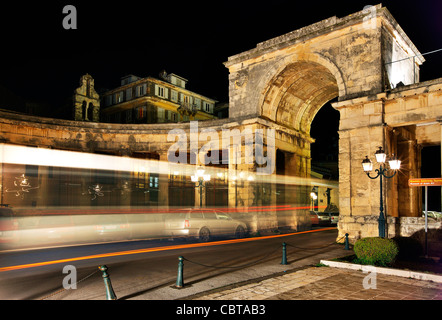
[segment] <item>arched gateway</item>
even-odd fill
[[[287,143],[287,133],[277,135],[276,148],[297,158],[297,162],[306,165],[305,169],[288,164],[284,166],[285,174],[310,175],[310,126],[316,113],[327,102],[336,97],[339,101],[332,105],[340,112],[339,141],[339,177],[340,237],[347,232],[352,240],[362,237],[378,235],[379,199],[379,182],[368,180],[360,165],[366,155],[372,155],[380,145],[389,155],[396,154],[402,161],[403,166],[396,178],[384,183],[386,210],[388,217],[388,236],[412,234],[409,217],[420,217],[422,212],[419,189],[408,187],[408,178],[419,177],[420,144],[440,144],[440,118],[442,114],[441,97],[441,79],[419,84],[419,65],[425,61],[387,9],[377,5],[340,19],[333,17],[273,39],[258,44],[255,49],[230,57],[226,64],[230,71],[230,117],[258,117],[266,120],[269,126],[282,126],[303,142],[295,144]],[[405,87],[397,86],[401,82]]]
[[[378,235],[379,200],[379,182],[368,179],[362,169],[361,163],[366,155],[373,156],[378,147],[382,146],[388,155],[396,154],[402,161],[402,168],[396,177],[384,183],[384,201],[388,218],[388,235],[409,235],[416,230],[411,227],[421,215],[421,196],[418,189],[408,187],[408,179],[420,176],[420,146],[427,144],[440,144],[440,120],[442,115],[441,96],[441,79],[419,83],[419,67],[425,60],[385,7],[377,5],[343,18],[333,17],[259,44],[254,49],[230,57],[225,64],[230,70],[230,117],[235,118],[257,118],[266,120],[269,127],[277,127],[276,149],[285,153],[285,174],[308,177],[310,173],[310,126],[320,107],[337,96],[339,101],[332,104],[340,113],[339,140],[339,204],[340,210],[339,237],[348,232],[352,240],[362,237]],[[305,166],[304,171],[301,166],[287,160],[294,159]],[[417,221],[417,228],[422,227]]]
[[[229,57],[225,65],[229,70],[229,119],[202,121],[198,123],[142,124],[114,124],[94,122],[57,120],[21,115],[0,111],[0,145],[9,144],[44,147],[103,154],[167,161],[176,139],[167,139],[172,130],[185,137],[183,141],[187,151],[184,160],[192,159],[192,152],[201,154],[209,143],[214,144],[210,156],[224,155],[223,143],[231,137],[224,132],[262,132],[251,140],[244,139],[239,153],[231,148],[224,169],[234,171],[235,179],[222,173],[216,180],[228,194],[223,196],[228,207],[244,207],[244,215],[252,232],[286,225],[300,231],[310,220],[307,209],[301,214],[283,215],[273,209],[283,195],[294,202],[304,203],[309,197],[311,186],[305,186],[293,193],[274,177],[276,172],[287,181],[295,177],[310,178],[311,168],[310,145],[315,142],[310,136],[310,126],[316,114],[325,103],[337,97],[337,101],[331,105],[340,112],[339,139],[339,237],[348,232],[351,240],[378,234],[379,199],[379,182],[368,179],[362,169],[361,163],[366,155],[371,156],[381,145],[388,155],[395,154],[402,160],[402,168],[394,178],[384,183],[383,194],[388,224],[388,236],[408,235],[421,227],[421,197],[419,189],[408,187],[408,178],[420,177],[420,145],[441,145],[442,78],[419,83],[419,68],[424,59],[387,9],[378,5],[342,18],[333,17],[258,44],[254,49]],[[144,174],[140,168],[130,173],[137,179],[132,188],[138,189],[142,201],[152,201],[159,205],[170,205],[170,198],[182,198],[170,191],[183,191],[184,182],[171,167],[167,173],[160,170],[156,176]],[[87,205],[85,198],[74,198],[68,189],[76,185],[87,187],[86,178],[71,174],[75,181],[59,187],[49,183],[55,171],[48,166],[30,178],[33,185],[39,184],[35,199],[23,199],[31,204],[52,205],[62,201],[58,194],[63,191],[68,205]],[[258,156],[277,164],[271,175],[259,175],[262,183],[257,189],[255,183],[247,179],[247,173],[255,173],[262,169],[263,163],[250,163],[245,160],[249,155]],[[113,182],[116,196],[111,199],[122,205],[132,205],[131,201],[139,200],[126,196],[127,181],[110,178],[102,183]],[[195,195],[194,203],[205,203],[208,197],[220,198],[199,192],[192,183],[188,192]],[[246,213],[249,207],[265,208],[258,220],[256,215]],[[14,196],[2,193],[2,202]],[[250,148],[260,142],[266,149]],[[274,136],[263,133],[268,129],[274,130]],[[100,194],[93,201],[101,201],[106,198]],[[278,186],[276,190],[267,187],[266,183]],[[2,182],[8,178],[2,171]]]

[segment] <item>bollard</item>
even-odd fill
[[[349,242],[348,238],[349,234],[347,232],[345,235],[345,250],[349,250]]]
[[[102,270],[103,275],[102,275],[104,282],[106,290],[106,299],[109,300],[116,300],[117,298],[113,290],[110,278],[108,273],[107,272],[108,269],[106,265],[103,265],[98,267],[101,272]]]
[[[282,258],[281,265],[286,265],[288,264],[287,261],[286,247],[286,243],[284,242],[283,241]]]
[[[179,256],[178,261],[179,259],[178,268],[178,273],[175,287],[178,288],[182,288],[184,287],[183,276],[183,264],[184,266],[183,260],[184,260],[183,256]]]

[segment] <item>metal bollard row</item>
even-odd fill
[[[287,245],[284,241],[282,244],[282,258],[281,265],[285,265],[289,264],[287,262],[287,252],[286,247]]]
[[[183,274],[184,262],[184,257],[179,255],[178,260],[178,270],[176,283],[174,287],[174,288],[178,289],[182,289],[184,286]],[[287,251],[286,247],[287,245],[284,241],[282,244],[283,248],[282,253],[282,258],[281,265],[286,265],[288,264],[287,259]],[[213,266],[206,266],[209,267],[215,267]],[[201,265],[203,264],[198,264]]]
[[[116,296],[112,286],[109,274],[107,272],[108,269],[106,265],[103,265],[98,267],[100,271],[102,271],[103,274],[102,275],[104,281],[106,292],[106,299],[109,300],[116,300],[117,298],[117,296]]]
[[[345,235],[345,250],[349,250],[349,241],[348,237],[349,235],[347,232]]]
[[[102,276],[104,281],[106,292],[106,300],[116,300],[117,298],[113,289],[110,278],[109,274],[107,272],[108,269],[106,265],[103,265],[98,267],[101,272],[102,270]],[[178,260],[178,268],[177,279],[175,284],[175,288],[180,289],[184,287],[184,276],[183,272],[184,266],[184,257],[179,255]],[[284,241],[282,244],[282,256],[281,265],[288,265],[287,258],[287,245]],[[349,242],[348,238],[349,234],[347,232],[345,235],[345,250],[349,250]]]
[[[178,267],[178,272],[177,279],[175,287],[179,289],[183,288],[184,286],[183,276],[183,272],[184,262],[183,263],[184,258],[185,257],[181,256],[177,259],[179,260]]]

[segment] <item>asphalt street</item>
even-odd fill
[[[0,254],[0,299],[51,299],[82,300],[102,300],[106,298],[104,283],[97,266],[107,265],[113,288],[119,300],[134,299],[167,300],[184,298],[185,296],[233,283],[261,277],[316,263],[328,255],[335,256],[339,250],[344,255],[343,245],[333,244],[337,236],[337,230],[333,228],[328,230],[255,238],[223,240],[206,243],[174,241],[138,241],[35,250],[31,251],[5,252]],[[184,274],[185,290],[169,290],[176,282],[179,255],[185,257]],[[63,280],[72,273],[63,272],[64,266],[74,266],[77,284],[76,289],[63,290]],[[282,241],[287,243],[287,254],[288,266],[281,265],[282,251]]]

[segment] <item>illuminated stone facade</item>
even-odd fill
[[[100,119],[100,98],[98,94],[94,88],[94,79],[88,74],[85,75],[80,78],[80,86],[75,91],[73,97],[73,119],[77,121],[89,121],[98,122]]]

